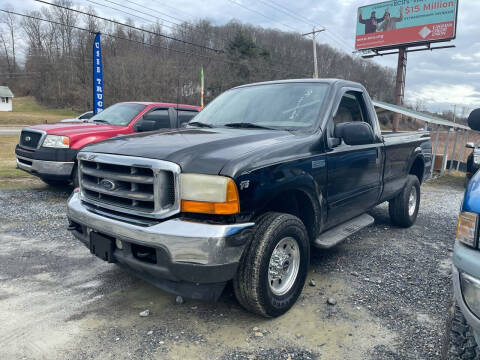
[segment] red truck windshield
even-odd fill
[[[89,122],[94,122],[107,124],[121,126],[127,126],[135,117],[141,111],[147,106],[145,105],[133,103],[119,103],[111,106],[107,108],[101,112],[90,118]]]

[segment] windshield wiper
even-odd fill
[[[93,122],[106,123],[108,124],[109,122],[105,120],[100,119],[97,119],[93,120]]]
[[[213,126],[209,124],[201,122],[195,121],[191,122],[190,122],[186,125],[191,125],[201,127],[209,128],[213,128]]]
[[[236,123],[232,123],[226,124],[224,126],[228,127],[237,128],[250,128],[263,129],[274,130],[274,129],[267,127],[259,125],[253,123],[245,122],[240,122]]]

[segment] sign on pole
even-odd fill
[[[360,7],[357,14],[356,39],[355,46],[356,50],[378,49],[403,46],[425,44],[433,42],[453,40],[456,35],[458,0],[391,0],[371,5]]]
[[[101,54],[100,33],[96,33],[93,45],[93,99],[94,109],[93,107],[94,115],[104,110],[104,102],[103,79],[103,70]]]

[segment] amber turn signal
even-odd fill
[[[232,179],[228,179],[226,186],[226,202],[208,202],[204,201],[182,200],[181,203],[181,212],[200,213],[213,214],[226,215],[235,214],[240,212],[240,207],[238,191],[235,183]]]

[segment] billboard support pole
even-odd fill
[[[396,82],[395,93],[395,104],[401,106],[403,105],[405,84],[406,73],[407,59],[407,54],[406,47],[399,48],[397,68]],[[398,113],[395,113],[393,121],[393,132],[398,132],[399,125],[402,115]]]

